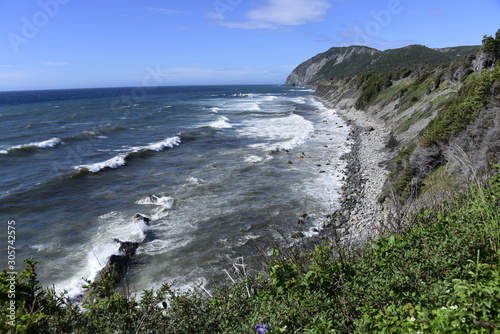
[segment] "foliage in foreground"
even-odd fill
[[[5,270],[0,276],[0,296],[1,332],[16,333],[254,333],[258,332],[284,333],[494,333],[500,325],[500,221],[498,210],[500,203],[500,176],[496,175],[485,185],[475,188],[438,209],[424,209],[414,218],[412,224],[398,233],[378,239],[355,252],[344,251],[340,246],[319,245],[311,252],[292,251],[286,254],[276,249],[273,260],[268,263],[267,273],[255,278],[248,277],[237,283],[221,288],[210,297],[200,290],[185,292],[175,291],[168,284],[157,291],[143,291],[141,298],[127,297],[117,293],[111,293],[104,298],[89,299],[81,306],[51,291],[40,288],[36,276],[35,261],[26,260],[26,268],[15,280],[15,313],[11,313],[10,303],[11,279]],[[15,320],[9,324],[9,316]]]

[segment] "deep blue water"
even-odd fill
[[[338,157],[347,150],[347,128],[340,117],[310,96],[311,90],[267,85],[263,86],[208,86],[89,89],[15,92],[0,92],[0,209],[3,221],[16,220],[16,258],[20,269],[22,259],[32,257],[39,261],[40,279],[44,285],[55,285],[58,290],[67,289],[73,296],[81,291],[82,277],[91,279],[118,247],[113,238],[142,242],[132,263],[128,277],[132,290],[154,287],[175,279],[180,287],[191,286],[201,279],[224,277],[223,270],[231,266],[237,257],[244,256],[250,266],[257,253],[255,244],[264,249],[280,238],[297,230],[296,220],[303,212],[312,217],[305,226],[306,232],[320,224],[324,216],[336,208],[342,168]],[[153,219],[149,227],[133,218],[137,212]],[[1,249],[7,248],[7,238],[2,238]]]

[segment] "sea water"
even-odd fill
[[[201,282],[228,279],[224,274],[240,256],[244,258],[250,271],[257,266],[261,252],[286,239],[300,228],[306,237],[316,234],[326,215],[337,208],[342,176],[342,161],[338,158],[350,148],[347,140],[348,128],[341,118],[312,97],[313,90],[269,85],[253,86],[206,86],[90,89],[0,92],[0,209],[5,229],[9,220],[16,221],[16,266],[20,271],[23,259],[31,257],[38,261],[40,283],[76,296],[83,292],[84,279],[93,279],[112,254],[118,254],[119,245],[114,239],[139,242],[140,246],[130,265],[127,281],[132,292],[157,287],[166,282],[172,282],[182,288],[191,287]],[[151,219],[149,224],[133,217],[138,213]],[[310,217],[299,226],[296,222],[305,212]],[[1,241],[1,249],[7,249],[7,231]],[[6,257],[1,265],[8,266]]]

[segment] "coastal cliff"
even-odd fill
[[[372,73],[380,73],[402,68],[408,68],[423,65],[433,65],[446,64],[476,52],[480,46],[465,46],[449,48],[433,49],[420,45],[410,45],[402,48],[382,51],[364,46],[334,47],[309,59],[295,68],[286,80],[285,85],[290,86],[315,87],[318,85],[331,80],[356,76],[361,74]]]
[[[286,83],[316,87],[315,95],[353,124],[357,130],[357,157],[360,167],[358,173],[349,176],[345,186],[341,212],[336,214],[332,223],[341,239],[362,241],[379,235],[398,231],[403,221],[416,209],[448,200],[467,185],[490,173],[491,166],[500,161],[500,66],[495,66],[499,59],[500,39],[497,32],[497,38],[485,38],[481,47],[461,47],[442,49],[430,49],[419,45],[381,52],[373,49],[358,47],[334,48],[299,65],[288,78]],[[354,75],[344,76],[349,70],[338,71],[337,65],[363,69]]]

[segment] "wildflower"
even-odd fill
[[[447,310],[447,309],[444,305],[442,308],[443,310]]]
[[[413,317],[411,317],[410,320],[411,322],[415,322],[417,320]]]
[[[270,331],[271,329],[271,327],[266,323],[264,324],[260,323],[254,328],[256,328],[258,333],[261,334],[263,334],[267,331],[265,330]]]
[[[458,306],[456,305],[452,305],[454,306],[450,306],[450,309],[454,310],[458,309]]]

